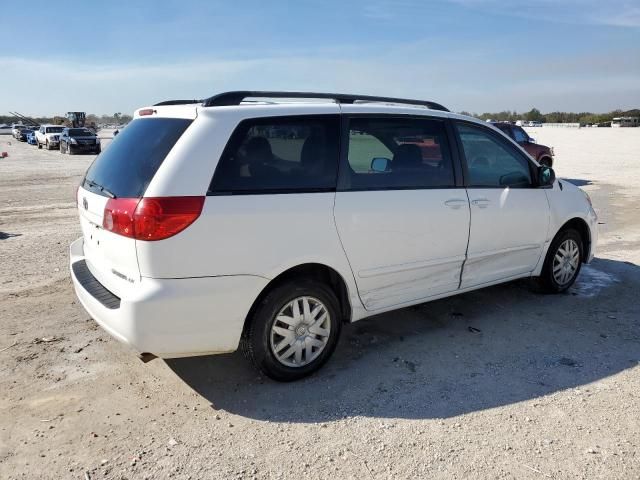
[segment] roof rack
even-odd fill
[[[438,103],[429,101],[397,98],[361,95],[307,92],[265,91],[232,91],[215,95],[202,101],[204,107],[219,106],[229,106],[238,105],[247,98],[285,98],[330,99],[336,101],[337,103],[352,104],[356,102],[378,102],[415,105],[424,106],[432,110],[449,111],[448,109]],[[199,103],[199,101],[183,101],[191,103]],[[160,105],[168,104],[163,101]]]
[[[160,102],[153,105],[154,106],[168,106],[175,105],[194,104],[201,103],[204,101],[202,100],[198,100],[192,99],[194,100],[169,100]]]

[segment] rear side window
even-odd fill
[[[142,197],[147,187],[168,153],[193,120],[170,118],[146,118],[134,120],[115,137],[112,142],[96,159],[90,167],[83,182],[83,187],[96,193],[106,195],[110,192],[117,197],[136,198]]]
[[[453,187],[455,183],[452,159],[444,121],[436,119],[412,118],[367,118],[352,118],[349,123],[348,165],[344,170],[341,189],[346,190],[441,188]]]
[[[326,191],[336,190],[339,143],[339,117],[335,115],[321,115],[317,116],[262,118],[242,121],[236,129],[217,166],[210,188],[210,193],[216,194],[285,193]]]

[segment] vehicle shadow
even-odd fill
[[[592,181],[583,179],[559,178],[561,179],[559,180],[563,180],[573,184],[574,185],[580,187],[590,185],[594,184],[593,183]]]
[[[640,360],[640,308],[634,300],[640,287],[640,267],[626,262],[596,259],[592,265],[584,267],[579,280],[569,293],[553,296],[533,293],[528,281],[518,281],[385,314],[345,326],[340,342],[332,360],[314,376],[295,383],[277,383],[261,376],[238,354],[168,360],[167,364],[179,377],[210,402],[212,407],[255,419],[312,423],[354,416],[372,416],[386,418],[445,418],[541,397],[551,393],[588,384],[637,365]]]
[[[4,232],[0,231],[0,240],[4,240],[9,238],[21,236],[23,234],[17,234]]]

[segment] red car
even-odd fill
[[[491,124],[500,130],[515,141],[532,157],[540,164],[552,167],[554,154],[553,149],[547,146],[535,143],[534,139],[530,137],[522,127],[506,122],[496,122]]]

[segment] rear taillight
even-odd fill
[[[117,234],[140,240],[152,241],[166,239],[182,231],[195,221],[201,213],[204,202],[204,197],[155,197],[139,199],[131,198],[121,198],[111,199],[106,203],[103,219],[103,227],[107,230]]]

